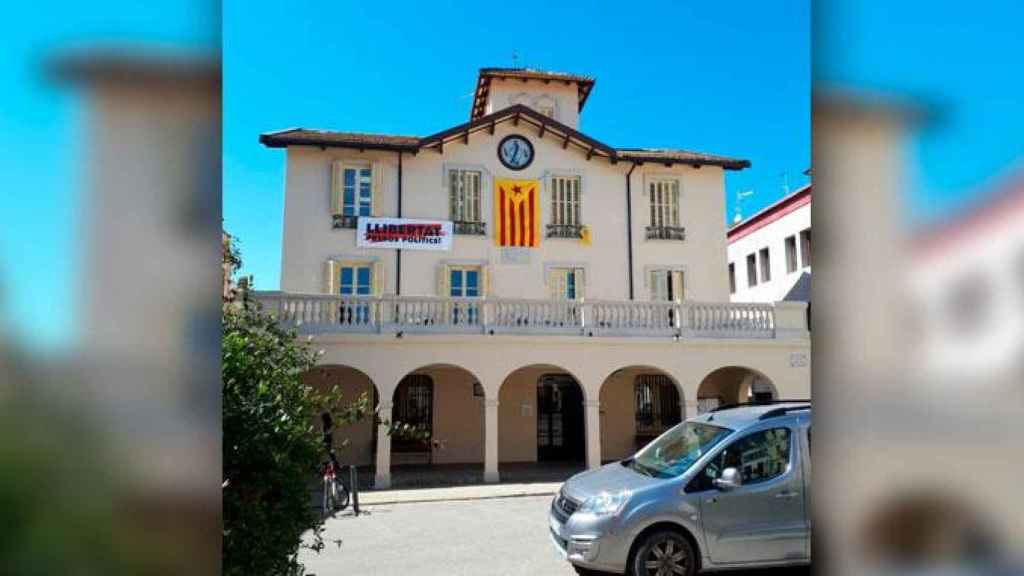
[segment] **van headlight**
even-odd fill
[[[614,493],[604,492],[586,499],[579,509],[580,513],[587,513],[595,515],[617,515],[622,510],[632,494],[628,489]]]

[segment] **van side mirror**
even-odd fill
[[[729,491],[741,487],[742,481],[739,471],[733,467],[725,468],[720,476],[714,480],[714,485],[719,489],[723,491]]]

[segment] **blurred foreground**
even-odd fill
[[[815,428],[814,552],[818,569],[828,574],[1024,574],[1024,493],[1020,490],[1024,466],[1024,212],[1024,171],[1013,161],[981,189],[963,192],[970,200],[925,224],[910,225],[911,203],[920,188],[917,179],[930,169],[911,154],[909,144],[923,132],[971,112],[947,103],[947,91],[935,87],[925,99],[881,93],[854,84],[841,88],[819,85],[814,98],[815,269],[813,315]],[[827,51],[851,40],[818,43],[815,73],[833,72],[817,62],[843,60]],[[963,141],[959,161],[976,160],[989,151]],[[844,2],[822,2],[818,24],[849,5]],[[891,49],[925,50],[918,37],[913,48],[886,35]],[[880,16],[887,8],[859,3],[861,9]],[[938,43],[942,27],[923,34]],[[957,72],[948,69],[949,84],[957,82]],[[831,31],[844,30],[844,23],[832,23]]]
[[[64,349],[29,347],[0,331],[0,522],[0,555],[3,574],[218,574],[221,547],[219,350],[220,272],[220,70],[216,55],[183,55],[122,49],[58,54],[38,67],[58,89],[76,92],[84,112],[82,208],[73,221],[56,223],[80,231],[74,257],[83,271],[71,296],[78,338]],[[40,227],[55,225],[40,214]]]

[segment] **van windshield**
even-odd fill
[[[626,465],[641,474],[661,478],[677,477],[685,472],[700,458],[731,433],[731,429],[699,422],[686,422],[675,427],[652,442],[639,452]]]

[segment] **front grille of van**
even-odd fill
[[[565,523],[572,514],[576,512],[580,504],[567,496],[562,492],[560,492],[553,502],[552,506],[553,512],[556,517],[561,523]]]

